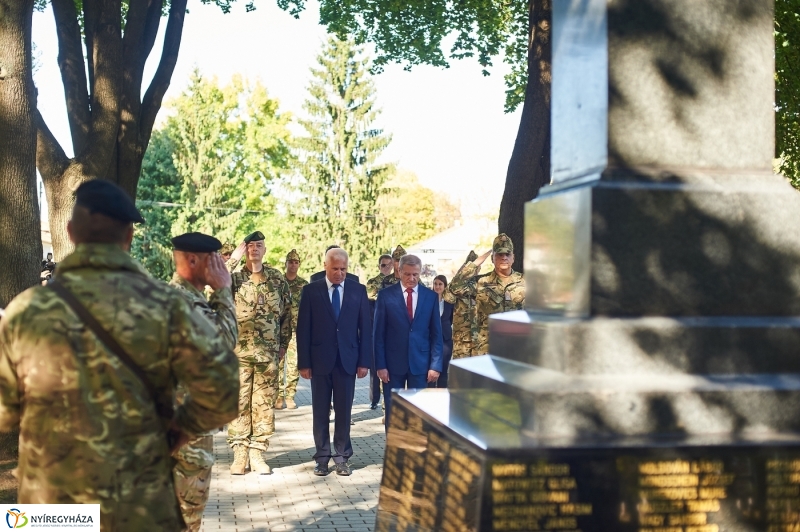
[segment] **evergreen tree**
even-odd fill
[[[139,191],[140,206],[148,223],[138,231],[132,251],[154,275],[166,279],[172,273],[171,236],[197,230],[212,235],[224,242],[238,243],[249,233],[257,229],[267,235],[265,260],[273,265],[281,263],[292,246],[286,218],[278,212],[278,202],[273,193],[291,163],[288,115],[279,114],[277,101],[269,98],[265,88],[259,83],[251,85],[236,75],[228,86],[220,86],[215,79],[208,80],[195,70],[186,91],[169,105],[171,114],[162,130],[156,132],[145,157]]]
[[[375,88],[369,73],[370,61],[352,41],[343,41],[330,37],[317,59],[318,66],[311,69],[312,79],[308,88],[309,96],[303,107],[309,118],[300,121],[307,135],[297,141],[300,160],[299,200],[295,214],[301,249],[311,264],[317,264],[322,251],[330,244],[337,244],[346,249],[350,256],[350,270],[356,272],[375,261],[386,244],[384,237],[385,223],[377,213],[376,205],[385,181],[393,170],[391,165],[379,162],[380,156],[391,140],[391,136],[376,128],[374,123],[380,112],[376,105]]]
[[[165,131],[155,131],[143,160],[142,172],[139,183],[137,205],[145,220],[145,224],[136,226],[131,252],[155,277],[165,280],[170,278],[174,269],[171,250],[172,225],[176,222],[177,211],[164,204],[177,201],[180,197],[181,183],[173,162],[174,143]]]

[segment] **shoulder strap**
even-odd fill
[[[129,369],[135,374],[148,391],[155,405],[157,413],[163,418],[170,420],[174,417],[174,410],[171,405],[162,405],[158,398],[158,393],[152,385],[144,372],[113,337],[109,334],[82,303],[65,287],[57,281],[52,281],[47,286],[66,302],[89,329],[93,331],[97,338]]]

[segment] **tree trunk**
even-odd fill
[[[529,4],[529,20],[528,79],[519,130],[508,168],[504,192],[498,220],[499,231],[508,234],[515,246],[514,270],[522,271],[524,252],[524,204],[535,198],[540,188],[550,182],[550,97],[551,75],[551,0],[531,0]]]
[[[151,135],[156,116],[169,85],[177,60],[185,17],[187,0],[171,0],[161,57],[155,74],[143,98],[141,94],[144,66],[156,41],[164,0],[152,0],[127,3],[123,14],[121,0],[83,0],[84,42],[82,46],[74,0],[52,0],[59,42],[59,65],[64,85],[75,157],[68,158],[40,115],[35,115],[38,132],[37,165],[43,180],[48,200],[50,225],[55,260],[60,261],[73,249],[65,229],[73,206],[73,192],[82,182],[97,178],[107,179],[119,185],[134,199],[143,158]],[[120,27],[124,18],[125,31]],[[87,79],[84,67],[88,70],[88,92]]]
[[[25,289],[39,283],[42,255],[41,231],[37,190],[35,159],[36,151],[35,107],[31,59],[31,36],[33,0],[0,0],[0,273],[0,307],[5,307],[12,298]]]

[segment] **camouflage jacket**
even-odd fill
[[[236,347],[238,336],[238,328],[235,307],[230,287],[211,292],[208,298],[190,283],[175,272],[169,284],[180,291],[185,297],[192,307],[211,321],[217,328],[227,347],[233,351]]]
[[[383,277],[380,286],[379,291],[391,286],[400,282],[400,279],[392,273]]]
[[[448,288],[443,294],[443,300],[454,305],[452,322],[453,332],[453,350],[452,355],[453,359],[469,357],[473,355],[473,347],[477,342],[478,329],[476,323],[476,303],[474,297],[455,297]]]
[[[308,281],[298,276],[293,280],[287,280],[291,294],[291,325],[293,333],[296,329],[297,323],[297,318],[299,310],[299,304],[302,288],[308,284]]]
[[[255,351],[268,353],[277,356],[279,349],[288,349],[292,334],[292,300],[290,287],[283,274],[278,270],[264,265],[261,274],[253,274],[245,265],[240,271],[232,273],[232,285],[239,329],[238,356]]]
[[[503,278],[493,271],[484,275],[477,275],[481,268],[473,262],[464,265],[454,277],[448,287],[448,292],[457,299],[474,298],[475,302],[475,333],[472,355],[479,355],[488,353],[488,316],[497,313],[522,309],[524,305],[526,289],[524,276],[518,272],[512,272],[509,277]]]
[[[138,377],[98,340],[57,294],[46,287],[34,287],[15,297],[0,325],[0,430],[19,428],[19,503],[100,503],[102,531],[179,530],[183,527],[172,480],[172,464],[166,439],[165,420],[159,418],[149,393]],[[150,277],[140,264],[115,245],[81,244],[59,265],[58,278],[86,307],[144,371],[163,405],[173,402],[175,383],[184,382],[191,396],[176,410],[176,423],[192,435],[220,427],[238,414],[238,362],[206,318],[193,311],[181,293]]]
[[[377,299],[377,295],[381,288],[382,283],[384,276],[380,273],[367,281],[366,285],[367,295],[369,300],[373,302]]]

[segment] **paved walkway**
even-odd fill
[[[301,378],[296,399],[298,409],[276,411],[276,434],[271,440],[266,458],[273,471],[272,475],[256,475],[250,472],[242,476],[232,476],[229,472],[233,452],[226,445],[224,432],[215,436],[216,464],[213,473],[210,498],[204,515],[202,532],[222,530],[231,532],[256,531],[268,532],[291,531],[299,532],[324,530],[329,531],[368,532],[373,530],[381,474],[385,440],[381,409],[370,411],[368,398],[369,378],[357,379],[351,431],[354,454],[350,461],[353,475],[343,478],[332,473],[326,477],[314,477],[311,395],[309,382]]]

